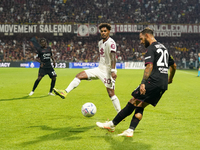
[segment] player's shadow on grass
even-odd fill
[[[76,127],[78,128],[71,127],[61,128],[53,128],[43,125],[45,126],[31,126],[31,128],[41,128],[42,130],[55,131],[56,131],[56,132],[49,134],[37,137],[35,140],[30,141],[21,143],[20,145],[23,146],[25,146],[38,143],[51,140],[51,141],[54,140],[62,139],[65,140],[77,140],[83,138],[81,137],[71,137],[73,134],[73,136],[77,134],[85,132],[90,129],[94,128],[94,126],[89,126],[80,128]]]
[[[19,97],[6,99],[0,99],[0,101],[7,101],[18,100],[29,99],[42,98],[49,96],[50,95],[44,95],[42,96],[33,97],[27,96]]]
[[[106,142],[110,143],[110,150],[147,150],[151,149],[151,146],[143,143],[142,142],[138,142],[134,141],[134,136],[133,138],[129,137],[115,137],[118,138],[124,138],[122,142],[117,140],[114,140],[116,139],[112,137],[114,136],[106,135],[104,138]]]

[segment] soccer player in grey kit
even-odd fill
[[[121,109],[120,103],[118,98],[115,94],[115,81],[117,77],[116,62],[116,51],[117,47],[115,42],[110,36],[111,25],[107,23],[101,23],[99,26],[101,37],[102,38],[99,42],[98,44],[100,57],[99,66],[95,68],[85,70],[77,74],[76,76],[71,82],[65,90],[59,90],[55,88],[54,89],[55,94],[59,96],[64,99],[65,97],[66,99],[67,94],[74,89],[80,84],[81,80],[99,79],[102,81],[106,88],[108,94],[112,102],[114,107],[117,112],[118,113]]]

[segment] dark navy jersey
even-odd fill
[[[51,65],[51,57],[52,55],[51,48],[49,47],[42,48],[41,46],[37,41],[35,37],[33,37],[30,41],[32,42],[34,46],[37,51],[38,57],[43,64],[43,68],[49,68],[53,67]]]
[[[168,52],[167,48],[162,44],[158,42],[153,42],[147,49],[147,51],[145,55],[145,66],[150,63],[154,64],[153,65],[153,69],[147,81],[153,84],[162,89],[167,89],[168,85],[168,70],[169,66],[173,65],[174,64],[174,60],[173,59]]]

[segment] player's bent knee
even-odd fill
[[[78,73],[76,76],[76,78],[80,79],[80,74],[82,73]]]
[[[130,99],[129,102],[135,106],[136,106],[136,103],[137,101],[134,97]]]
[[[84,79],[88,79],[88,77],[85,71],[83,71],[81,72],[76,75],[76,79],[77,78],[80,80]]]
[[[137,107],[135,111],[135,117],[139,119],[140,121],[142,119],[143,115],[144,108],[142,107]]]
[[[141,120],[143,115],[141,113],[137,113],[136,115],[135,113],[135,117],[140,120]]]

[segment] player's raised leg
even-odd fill
[[[59,96],[63,99],[65,99],[67,95],[67,92],[64,90],[59,90],[55,88],[53,88],[54,93]]]
[[[57,95],[64,99],[65,97],[66,99],[67,94],[75,88],[80,84],[81,80],[85,80],[88,79],[87,74],[86,75],[85,71],[83,71],[78,74],[76,76],[71,82],[65,90],[59,90],[55,88],[53,89],[56,95]]]

